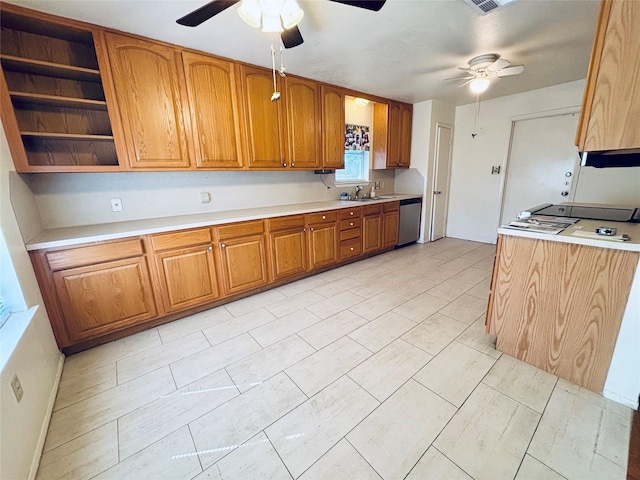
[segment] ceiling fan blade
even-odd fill
[[[387,0],[329,0],[338,3],[339,3],[369,10],[375,11],[379,11],[383,7]]]
[[[444,79],[444,81],[448,81],[463,80],[473,79],[476,77],[473,75],[469,75],[471,76],[460,77],[448,78]]]
[[[178,24],[191,27],[197,26],[214,16],[220,13],[230,7],[239,2],[241,0],[214,0],[182,17],[176,21]]]
[[[462,87],[472,82],[474,80],[472,79],[469,80],[459,85],[458,84],[458,88]]]
[[[285,48],[292,48],[297,46],[303,43],[303,38],[297,26],[295,26],[289,29],[285,29],[281,34],[281,38]]]
[[[498,71],[510,65],[510,61],[500,58],[488,66],[487,65],[486,70],[491,71],[493,72]]]
[[[518,65],[510,67],[504,68],[498,71],[497,74],[498,77],[502,77],[521,74],[524,70],[525,69],[524,65]]]

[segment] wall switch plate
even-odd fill
[[[375,189],[380,189],[380,181],[375,181],[374,184]]]
[[[492,176],[494,174],[500,174],[501,168],[501,166],[492,166],[491,172]]]
[[[202,204],[206,204],[211,202],[211,196],[209,192],[200,192],[200,203]]]
[[[11,380],[11,386],[12,388],[17,401],[19,404],[23,397],[24,393],[22,386],[18,377],[17,374],[14,374]]]
[[[113,212],[119,212],[123,210],[122,202],[121,199],[117,198],[113,198],[112,200],[111,198],[111,207]]]

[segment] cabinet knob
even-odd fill
[[[224,244],[223,242],[220,246],[222,247],[220,248],[225,248],[226,246],[225,242]]]
[[[352,212],[351,210],[350,215],[353,216],[354,214],[353,210]]]
[[[306,232],[306,228],[302,228],[302,232]]]
[[[353,226],[355,224],[352,222],[350,222],[350,226]]]
[[[314,228],[312,227],[311,226],[310,231],[314,231]]]
[[[398,163],[398,166],[402,166],[401,167],[405,165],[402,163]]]
[[[327,218],[326,217],[324,214],[322,217],[323,220]]]
[[[353,251],[354,251],[354,247],[350,247],[350,250]]]
[[[210,245],[208,248],[208,250],[212,250],[214,248]]]
[[[284,163],[281,165],[286,168],[288,166],[286,165],[288,164]]]
[[[291,167],[295,167],[295,163],[293,161],[291,164]]]

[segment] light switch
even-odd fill
[[[491,173],[492,175],[496,174],[500,174],[501,168],[501,166],[492,166]]]

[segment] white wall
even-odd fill
[[[26,308],[36,307],[32,315],[19,316],[28,318],[26,324],[14,325],[22,319],[12,315],[0,332],[2,345],[6,345],[10,330],[17,332],[15,340],[17,344],[11,355],[3,349],[2,355],[4,363],[0,375],[0,479],[24,479],[28,477],[33,462],[38,460],[43,443],[57,383],[58,370],[62,356],[57,348],[32,268],[22,238],[11,202],[9,190],[9,173],[14,167],[8,148],[4,131],[0,128],[0,213],[0,229],[5,241],[9,259],[15,271],[14,281],[18,280]],[[24,396],[20,404],[15,400],[10,384],[11,377],[15,374],[19,375],[24,391]],[[3,271],[12,266],[6,264],[7,257],[3,256]]]

